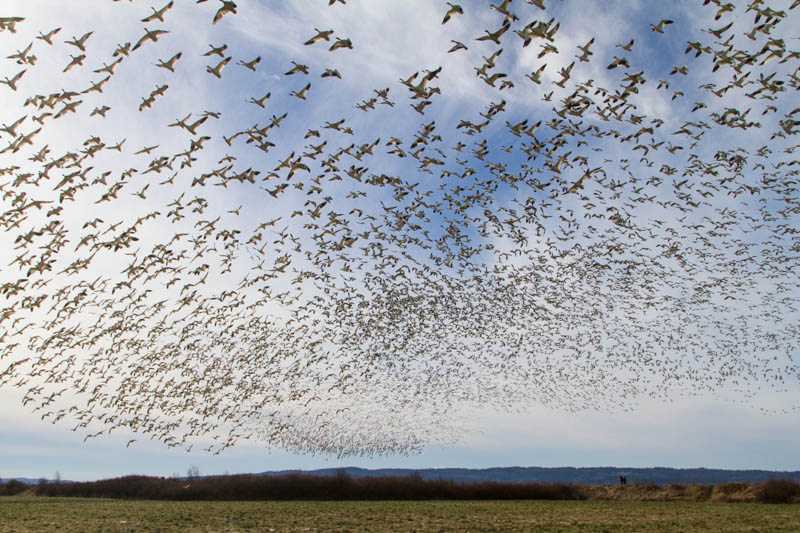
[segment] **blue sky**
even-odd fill
[[[507,7],[517,18],[496,44],[479,38],[504,24],[503,5],[462,1],[464,12],[442,25],[446,2],[244,2],[212,24],[221,2],[176,2],[157,20],[167,1],[101,2],[86,10],[44,0],[10,0],[0,17],[24,17],[0,34],[4,51],[0,145],[3,190],[2,281],[5,288],[0,423],[1,476],[92,478],[128,473],[171,474],[194,464],[207,474],[339,465],[420,466],[600,465],[796,469],[798,383],[797,330],[795,145],[796,39],[789,30],[798,16],[787,1],[764,2],[760,13],[742,3],[732,13],[688,3],[546,1],[547,10],[516,0]],[[551,35],[524,46],[518,34],[528,23]],[[113,53],[154,30],[165,31],[127,56]],[[723,60],[747,52],[760,54],[737,71]],[[686,54],[687,43],[699,41],[718,53]],[[539,123],[532,135],[515,136],[512,125]],[[40,272],[30,270],[34,256],[52,262]],[[16,209],[32,199],[48,202],[43,209]],[[328,28],[332,40],[303,44]],[[740,114],[744,129],[719,124]],[[43,100],[74,90],[50,109]],[[545,65],[539,85],[526,77]],[[45,254],[50,233],[62,244]],[[51,46],[41,38],[57,27]],[[469,49],[449,52],[456,40]],[[629,63],[608,69],[616,57]]]

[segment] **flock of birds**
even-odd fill
[[[603,44],[597,35],[573,48],[556,15],[566,9],[560,0],[443,3],[435,24],[443,34],[470,17],[490,17],[494,25],[467,41],[452,39],[446,57],[482,56],[472,67],[478,87],[472,100],[448,93],[450,64],[426,65],[377,87],[360,86],[336,60],[370,46],[328,27],[312,28],[295,40],[313,61],[287,59],[269,77],[243,81],[266,70],[265,52],[239,56],[224,43],[191,42],[195,49],[173,50],[168,39],[180,28],[179,10],[206,15],[212,37],[257,7],[225,0],[179,6],[174,1],[137,11],[141,37],[100,52],[91,47],[97,32],[39,26],[33,18],[0,13],[0,42],[5,54],[0,135],[0,250],[0,386],[21,389],[24,403],[45,419],[95,437],[119,428],[189,449],[197,443],[216,454],[245,437],[299,452],[346,454],[406,453],[440,439],[458,439],[465,406],[518,407],[532,401],[564,409],[629,408],[641,397],[733,390],[746,399],[763,389],[794,390],[798,380],[800,215],[796,134],[800,131],[800,52],[792,50],[799,0],[778,8],[762,0],[741,4],[699,0],[716,22],[672,54],[681,20],[652,20],[648,37]],[[214,109],[192,109],[184,99],[163,104],[182,78],[196,85],[229,82]],[[139,96],[109,99],[118,77],[155,69],[156,87],[133,86]],[[162,125],[145,133],[152,144],[131,147],[132,121],[153,115]],[[346,82],[365,96],[338,109],[332,105]],[[538,48],[536,68],[522,74],[512,61]],[[669,116],[658,116],[644,95],[669,102]],[[190,56],[206,62],[206,72],[188,72],[184,66]],[[69,55],[66,64],[43,61],[56,48]],[[331,0],[319,9],[351,9],[354,1]],[[82,86],[61,86],[74,72],[82,72]],[[459,102],[458,116],[442,111],[448,101]],[[599,70],[612,83],[602,84],[586,75]],[[136,58],[158,51],[157,63]],[[138,5],[114,5],[130,14]],[[597,48],[612,45],[607,58]]]

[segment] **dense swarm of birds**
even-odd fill
[[[647,45],[629,36],[604,44],[598,34],[575,46],[558,18],[568,3],[557,0],[443,3],[430,28],[452,38],[444,64],[425,64],[377,87],[366,86],[337,62],[371,47],[322,24],[294,37],[302,56],[279,59],[214,40],[242,17],[257,17],[259,3],[207,0],[178,5],[172,0],[159,7],[109,2],[137,28],[138,37],[107,50],[92,45],[113,28],[40,28],[35,18],[0,13],[0,47],[11,52],[3,66],[0,147],[0,250],[0,386],[23,390],[23,402],[45,419],[95,437],[119,428],[190,449],[197,442],[218,453],[245,437],[294,451],[345,454],[407,453],[437,440],[458,438],[464,405],[506,408],[536,402],[566,409],[629,408],[644,394],[658,398],[731,389],[745,399],[763,389],[788,390],[798,384],[800,212],[796,134],[800,131],[800,52],[793,50],[800,2],[698,0],[696,9],[712,16],[715,24],[681,45],[683,20],[651,20]],[[194,20],[209,24],[207,38],[179,51],[171,38]],[[214,109],[193,108],[170,93],[209,84]],[[459,95],[449,73],[466,60],[478,86],[471,98]],[[468,39],[455,30],[469,16],[492,26]],[[322,0],[318,11],[352,9],[353,0]],[[364,97],[338,106],[340,88],[346,84]],[[535,67],[522,73],[520,58],[538,48]],[[147,119],[160,125],[137,133],[136,124]]]

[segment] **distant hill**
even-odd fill
[[[22,482],[26,484],[38,484],[42,478],[36,478],[14,477],[9,478],[0,478],[0,482],[6,482],[12,480],[18,481]],[[46,480],[49,482],[53,482],[56,480]],[[63,480],[61,482],[67,482],[69,481]]]
[[[734,470],[695,468],[682,469],[658,467],[646,468],[589,467],[582,468],[566,467],[501,467],[481,469],[455,468],[413,469],[392,468],[382,469],[366,469],[353,467],[310,470],[288,470],[263,472],[255,475],[279,475],[295,473],[330,476],[340,471],[344,471],[353,478],[368,477],[384,477],[418,475],[424,479],[436,480],[440,479],[461,482],[487,481],[508,482],[554,482],[597,485],[618,483],[620,475],[627,476],[628,483],[653,483],[659,485],[674,483],[694,483],[713,484],[736,481],[740,482],[757,483],[773,478],[788,478],[800,482],[800,471]]]

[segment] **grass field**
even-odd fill
[[[0,532],[48,531],[71,532],[197,531],[208,532],[279,531],[361,531],[384,532],[415,531],[540,531],[557,532],[571,531],[594,532],[655,531],[800,532],[800,505],[731,503],[593,501],[489,501],[275,502],[186,502],[53,498],[13,496],[0,498]]]

